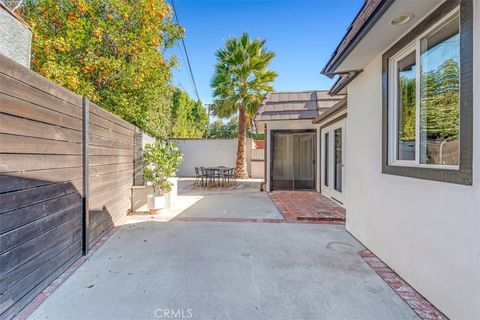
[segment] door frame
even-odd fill
[[[320,189],[322,194],[338,202],[343,205],[345,201],[346,177],[345,171],[346,165],[346,119],[343,118],[320,129]],[[340,192],[334,189],[334,174],[335,146],[334,141],[335,137],[334,134],[335,130],[341,128],[342,130],[342,191]],[[328,174],[328,187],[325,183],[325,170],[326,166],[325,161],[325,134],[329,132],[328,147],[329,147],[328,154],[329,169]]]
[[[277,129],[270,131],[270,136],[269,159],[268,159],[270,167],[269,169],[270,191],[278,190],[301,191],[312,191],[316,190],[317,186],[317,153],[318,155],[317,148],[317,129]],[[275,189],[273,186],[273,165],[274,143],[274,137],[276,133],[292,134],[311,133],[313,134],[314,141],[313,146],[314,149],[312,153],[314,157],[313,161],[314,161],[313,165],[314,185],[313,189]]]

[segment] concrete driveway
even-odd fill
[[[315,224],[228,222],[204,221],[171,221],[165,222],[147,219],[143,222],[137,217],[118,231],[32,314],[30,319],[109,319],[243,319],[418,319],[413,311],[356,253],[364,248],[340,226]],[[193,215],[218,215],[222,208],[221,202],[206,200],[209,205],[199,206],[202,212],[193,210]],[[224,214],[230,216],[237,212],[249,214],[248,196],[238,205],[243,209]],[[270,207],[268,196],[261,206]],[[263,216],[261,212],[252,216]]]

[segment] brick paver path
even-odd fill
[[[300,220],[303,221],[320,221],[334,223],[345,223],[345,208],[328,198],[317,192],[309,191],[274,191],[269,193],[269,196],[277,207],[277,208],[287,221],[291,222]]]

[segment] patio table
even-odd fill
[[[220,186],[221,183],[223,187],[224,185],[225,187],[224,179],[224,175],[225,171],[233,169],[228,167],[223,166],[219,166],[215,167],[205,167],[204,169],[206,173],[207,179],[207,185],[209,181],[213,183],[217,186]]]

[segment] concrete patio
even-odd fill
[[[219,222],[215,218],[248,218],[276,220],[281,221],[282,217],[266,194],[258,192],[258,184],[253,182],[235,190],[200,190],[189,187],[190,182],[182,182],[179,194],[183,200],[194,197],[168,214],[169,219],[139,214],[128,217],[124,225],[69,278],[31,315],[30,319],[137,319],[176,318],[212,319],[416,319],[416,314],[365,262],[358,254],[364,247],[345,231],[342,225],[283,223]],[[204,221],[177,221],[177,217],[210,218]]]

